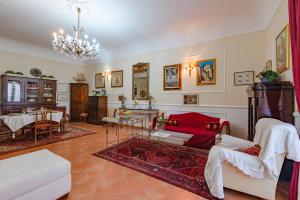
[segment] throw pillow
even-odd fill
[[[205,130],[209,131],[213,131],[214,127],[214,123],[212,122],[206,122],[205,125]]]
[[[213,131],[215,132],[219,132],[220,128],[220,123],[213,123]]]
[[[261,150],[261,147],[259,145],[255,145],[255,146],[250,147],[243,150],[241,151],[243,152],[250,155],[257,156],[258,156]]]
[[[165,123],[165,125],[170,126],[179,126],[179,121],[177,120],[167,120]]]

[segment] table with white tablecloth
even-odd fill
[[[13,139],[15,136],[15,132],[20,129],[30,124],[35,122],[36,116],[35,114],[24,114],[18,113],[16,114],[10,115],[6,115],[0,116],[0,120],[2,120],[4,124],[6,124],[9,129],[13,132]],[[56,111],[52,113],[52,121],[60,123],[61,120],[63,116],[63,113],[59,111]],[[47,115],[48,120],[50,119],[50,115],[48,112],[48,117]],[[41,115],[40,114],[38,117],[39,121],[41,117]]]

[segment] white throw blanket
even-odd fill
[[[279,176],[276,165],[276,154],[287,153],[288,158],[296,161],[300,161],[300,143],[298,134],[294,126],[274,119],[266,118],[258,121],[256,125],[256,134],[254,139],[254,143],[252,142],[224,135],[220,144],[216,145],[210,150],[208,160],[205,169],[205,179],[212,195],[218,198],[224,198],[222,169],[221,165],[224,160],[231,163],[245,174],[253,178],[275,178]],[[258,144],[262,147],[259,157],[249,155],[235,150],[240,149],[244,149],[254,145],[254,144]]]

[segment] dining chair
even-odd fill
[[[2,120],[0,120],[0,137],[3,137],[12,136],[12,134],[13,132],[4,124]]]
[[[66,107],[64,106],[57,106],[54,112],[57,111],[59,111],[63,113],[62,119],[61,119],[59,123],[58,122],[54,122],[53,120],[52,125],[52,131],[55,130],[59,130],[60,128],[60,132],[63,133],[65,132],[65,127],[67,122],[66,113]]]
[[[49,134],[50,140],[52,140],[52,110],[44,110],[46,111],[37,112],[36,110],[35,119],[34,127],[35,137],[35,143],[37,143],[37,139],[38,135],[45,134]]]

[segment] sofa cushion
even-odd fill
[[[0,161],[0,195],[1,199],[14,199],[40,187],[56,180],[70,174],[71,168],[70,162],[59,156],[47,150],[41,150],[19,156],[14,157],[6,159]]]

